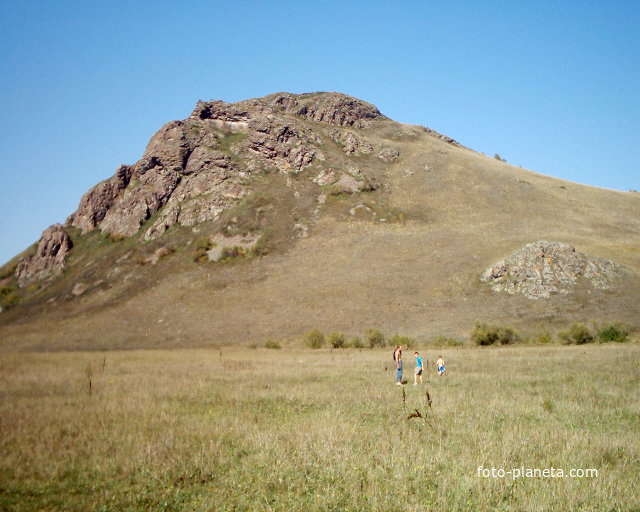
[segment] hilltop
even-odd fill
[[[293,339],[312,327],[358,334],[370,327],[417,336],[466,335],[476,320],[511,324],[526,329],[553,329],[572,321],[620,321],[633,324],[640,316],[640,195],[588,187],[537,174],[478,153],[429,128],[399,123],[384,116],[375,105],[338,93],[276,94],[231,104],[220,101],[198,102],[187,119],[166,123],[151,139],[139,162],[118,167],[114,175],[90,189],[64,224],[51,225],[34,245],[3,266],[0,272],[3,306],[0,316],[0,345],[4,350],[205,346],[230,343],[256,343],[268,338]]]

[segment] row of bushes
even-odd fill
[[[518,343],[549,344],[558,341],[565,344],[582,344],[596,342],[626,342],[629,338],[629,328],[619,324],[604,324],[590,329],[582,324],[575,323],[567,330],[558,332],[556,339],[547,331],[531,336],[524,336],[510,326],[493,325],[477,322],[471,334],[471,341],[479,346],[500,345],[508,345]],[[462,341],[450,337],[440,336],[419,342],[415,338],[397,334],[388,338],[378,329],[368,329],[364,334],[363,338],[356,336],[348,338],[344,333],[337,331],[326,334],[318,329],[313,329],[306,334],[303,339],[305,345],[310,348],[317,349],[327,346],[337,349],[344,348],[374,348],[401,345],[406,348],[415,348],[419,346],[458,346],[463,345]],[[265,348],[280,349],[282,345],[277,341],[269,337],[264,344]]]
[[[304,344],[310,348],[317,349],[327,346],[337,349],[344,348],[375,348],[388,346],[393,347],[400,345],[406,348],[417,347],[418,345],[416,338],[397,334],[387,338],[379,329],[369,329],[364,333],[364,337],[354,336],[349,338],[342,332],[336,331],[325,335],[320,329],[313,329],[304,336]],[[464,344],[460,341],[446,336],[439,336],[421,343],[425,345],[442,346],[458,346]],[[269,337],[264,344],[265,348],[276,349],[280,349],[281,346],[279,342]]]
[[[605,324],[595,328],[593,330],[582,324],[574,323],[569,329],[558,332],[558,339],[565,344],[582,344],[596,342],[627,342],[629,335],[629,329],[619,324]],[[524,337],[515,330],[509,326],[489,325],[479,322],[473,328],[471,339],[477,345],[484,346],[497,344],[506,345],[519,342],[546,343],[551,343],[555,340],[549,332],[544,332],[532,337]]]

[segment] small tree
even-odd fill
[[[497,332],[486,324],[477,321],[471,334],[472,341],[478,345],[483,346],[491,345],[495,343],[497,339]]]
[[[472,340],[477,344],[482,346],[491,345],[498,343],[505,345],[520,341],[520,336],[513,328],[506,326],[490,326],[484,323],[477,322],[472,332]]]
[[[323,333],[318,329],[314,329],[308,332],[305,337],[307,346],[311,348],[316,349],[320,348],[324,345],[325,341],[325,337]]]
[[[598,339],[602,342],[626,342],[629,334],[628,330],[621,326],[617,324],[609,324],[601,327],[597,332]]]
[[[370,348],[381,347],[385,346],[385,339],[383,334],[380,330],[376,329],[368,329],[365,336]]]
[[[388,345],[394,347],[398,345],[401,345],[407,348],[411,347],[416,345],[416,339],[411,337],[397,334],[388,339]]]
[[[345,344],[345,337],[343,333],[339,332],[333,332],[329,334],[328,339],[329,344],[334,348],[344,348]]]
[[[348,345],[351,348],[355,348],[359,349],[364,348],[364,346],[360,338],[356,336],[350,339]]]
[[[594,341],[594,337],[589,328],[582,324],[574,323],[568,331],[562,331],[557,335],[567,344],[583,344],[590,343]]]
[[[270,349],[280,349],[282,348],[279,342],[271,338],[267,338],[269,339],[265,340],[264,347]]]

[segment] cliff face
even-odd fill
[[[121,166],[113,177],[97,185],[83,197],[77,210],[67,221],[67,225],[80,228],[84,233],[96,227],[111,235],[132,236],[152,216],[164,207],[162,214],[145,232],[145,240],[155,239],[175,224],[190,226],[216,219],[235,202],[247,194],[246,180],[256,173],[274,171],[298,173],[316,161],[323,161],[322,140],[303,120],[342,126],[364,127],[384,118],[374,106],[351,97],[335,93],[320,93],[308,95],[276,94],[265,98],[230,104],[221,101],[199,102],[187,120],[167,123],[151,139],[141,160],[132,166]],[[354,148],[354,141],[347,142]]]
[[[133,165],[121,165],[112,177],[96,185],[83,196],[77,209],[67,220],[65,226],[77,228],[84,234],[95,229],[117,237],[131,237],[155,214],[162,211],[144,233],[144,240],[155,240],[174,225],[191,226],[218,219],[223,212],[249,193],[251,176],[267,172],[299,173],[313,163],[326,160],[322,150],[323,141],[317,130],[311,129],[306,121],[343,127],[365,128],[384,118],[375,106],[340,93],[318,93],[302,95],[281,93],[232,104],[221,101],[199,102],[188,119],[166,123],[151,139],[142,158]],[[16,270],[19,286],[59,273],[63,268],[71,247],[70,240],[62,226],[56,224],[46,230],[39,241],[37,255],[21,261]],[[373,153],[373,145],[354,133],[332,130],[329,135],[343,145],[347,154]],[[351,177],[346,174],[331,172],[331,180],[318,183],[325,185],[335,182],[349,192],[356,192],[367,187],[364,176]],[[390,151],[386,147],[379,156],[387,159]]]
[[[66,259],[73,245],[69,237],[60,224],[54,224],[45,230],[40,237],[35,254],[24,258],[18,263],[15,272],[19,285],[23,287],[30,284],[35,281],[60,273],[64,267]]]

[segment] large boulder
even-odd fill
[[[610,289],[620,270],[612,261],[580,253],[571,245],[559,242],[539,241],[525,246],[506,259],[495,263],[482,274],[481,281],[489,283],[494,291],[512,294],[520,293],[531,299],[549,298],[553,294],[568,294],[574,291],[580,280],[589,286],[598,289]]]

